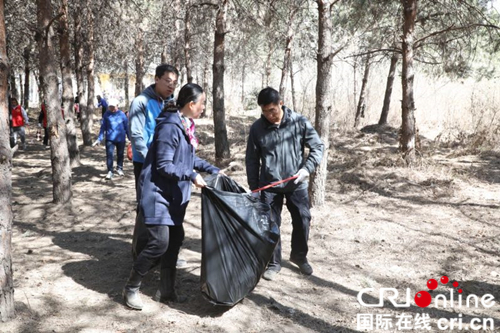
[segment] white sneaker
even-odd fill
[[[109,180],[111,180],[113,177],[113,172],[111,171],[110,170],[106,176],[106,179]]]
[[[122,170],[120,168],[119,170],[118,168],[117,173],[119,176],[124,176],[124,174]]]

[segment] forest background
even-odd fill
[[[423,149],[424,141],[450,148],[463,147],[462,154],[484,154],[496,151],[500,131],[498,74],[500,39],[498,2],[483,0],[389,0],[377,1],[355,0],[283,0],[155,1],[151,0],[97,1],[38,0],[34,1],[2,1],[0,101],[2,119],[0,136],[2,176],[0,183],[1,281],[0,313],[3,321],[14,316],[13,285],[11,260],[12,210],[12,151],[9,145],[7,96],[16,96],[28,111],[30,118],[36,119],[43,99],[47,104],[51,137],[50,163],[52,179],[52,200],[54,204],[72,205],[72,170],[82,165],[81,157],[96,135],[96,95],[118,98],[125,110],[133,98],[151,82],[155,66],[166,61],[181,70],[181,83],[196,82],[203,86],[208,96],[206,116],[213,124],[204,135],[213,136],[214,163],[226,166],[242,157],[231,151],[231,136],[240,119],[259,116],[256,94],[267,85],[278,88],[286,105],[310,118],[328,149],[321,166],[311,180],[311,204],[317,207],[324,207],[327,183],[332,178],[328,163],[336,153],[334,137],[352,137],[364,132],[393,133],[395,148],[390,150],[391,166],[414,168],[425,167],[434,151]],[[76,95],[80,99],[81,120],[75,118],[73,104]],[[62,103],[66,119],[59,112]]]

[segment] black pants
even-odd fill
[[[135,261],[133,267],[136,272],[143,276],[160,261],[161,267],[175,269],[178,256],[184,237],[184,229],[182,225],[178,226],[156,225],[146,225],[148,232],[148,242]]]
[[[299,262],[306,261],[308,250],[308,242],[310,222],[311,218],[308,193],[307,189],[303,189],[288,193],[274,193],[263,191],[261,195],[261,200],[270,204],[271,208],[272,217],[277,223],[279,228],[281,225],[281,215],[284,197],[286,200],[286,206],[291,215],[293,228],[291,240],[291,253],[290,257]],[[268,265],[268,268],[279,271],[281,268],[281,236],[272,257]]]
[[[49,138],[48,128],[46,127],[44,127],[44,131],[43,144],[44,146],[48,146]]]
[[[139,203],[140,199],[140,194],[138,191],[139,179],[141,171],[142,171],[143,163],[133,161],[134,171],[135,180],[136,198],[137,203]]]

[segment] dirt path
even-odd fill
[[[121,302],[121,292],[132,263],[130,254],[131,238],[135,215],[132,164],[127,161],[124,169],[126,177],[105,181],[105,153],[103,148],[86,148],[82,153],[83,166],[73,169],[74,195],[72,208],[52,206],[50,155],[39,143],[30,144],[26,152],[17,153],[13,162],[14,255],[13,259],[17,318],[12,322],[0,324],[0,332],[174,332],[349,332],[366,331],[358,328],[357,314],[384,314],[393,320],[393,328],[373,330],[379,332],[399,331],[396,326],[397,316],[429,315],[432,331],[436,331],[439,318],[457,318],[461,312],[465,326],[472,318],[493,319],[496,330],[500,327],[500,152],[490,152],[475,156],[450,157],[451,150],[436,149],[432,158],[426,157],[424,166],[411,170],[401,167],[393,152],[397,147],[394,136],[383,134],[354,134],[343,137],[334,137],[332,142],[336,148],[330,159],[326,206],[313,212],[309,259],[315,271],[311,277],[302,276],[296,267],[285,260],[282,271],[273,282],[263,280],[247,298],[232,308],[214,307],[202,298],[199,288],[201,256],[201,208],[200,191],[195,192],[185,221],[186,237],[180,256],[188,260],[188,266],[180,270],[180,289],[190,298],[188,303],[169,306],[152,301],[159,277],[158,271],[150,272],[143,285],[145,308],[142,312],[128,310]],[[438,280],[444,275],[459,282],[464,296],[493,294],[496,304],[490,308],[447,308],[431,306],[422,310],[412,300],[416,292],[427,289],[426,284],[430,278]],[[232,119],[231,147],[234,160],[229,175],[245,186],[244,162],[245,136],[250,120]],[[356,301],[359,290],[376,288],[363,298],[366,302],[377,303],[379,288],[396,288],[402,293],[411,288],[411,307],[396,308],[386,301],[383,308],[365,308]],[[199,127],[202,146],[200,155],[210,160],[213,155],[213,140],[207,120],[201,120]],[[282,233],[284,259],[289,257],[291,227],[289,214],[284,210]]]

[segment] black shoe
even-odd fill
[[[291,257],[290,260],[292,263],[296,264],[299,268],[301,273],[305,275],[311,275],[313,272],[313,270],[311,266],[306,259],[299,260]]]

